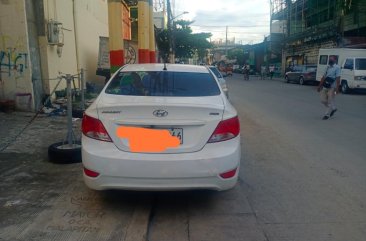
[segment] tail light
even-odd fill
[[[82,132],[84,135],[97,140],[109,142],[113,142],[112,141],[106,130],[104,126],[100,120],[89,116],[85,114],[84,115],[82,121]]]
[[[224,141],[234,138],[240,133],[240,126],[238,117],[236,115],[236,117],[221,121],[218,125],[208,141],[208,143],[212,143]]]
[[[86,176],[94,178],[99,176],[99,173],[91,170],[84,167],[84,172]]]
[[[234,177],[236,173],[237,169],[237,168],[234,169],[220,174],[220,178],[221,177],[224,179],[226,179]]]

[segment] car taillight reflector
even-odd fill
[[[99,173],[88,169],[84,167],[84,172],[86,176],[94,178],[99,176]]]
[[[218,125],[208,141],[208,143],[212,143],[224,141],[231,139],[237,136],[240,132],[240,126],[238,117],[237,116],[235,117],[221,121]]]
[[[82,133],[87,136],[94,139],[103,141],[112,142],[112,141],[107,132],[105,128],[100,120],[89,116],[85,114],[84,115],[82,121]]]
[[[231,178],[235,176],[237,169],[236,167],[235,169],[228,171],[224,173],[221,173],[220,176],[221,177],[225,179]]]

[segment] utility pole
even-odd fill
[[[170,0],[167,0],[167,5],[168,23],[169,41],[169,55],[170,63],[174,63],[173,43],[173,27],[172,14]]]
[[[226,26],[226,34],[225,49],[225,54],[227,57],[228,53],[228,26]]]

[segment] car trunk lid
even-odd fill
[[[195,97],[183,97],[129,96],[105,95],[99,101],[97,105],[99,118],[102,122],[111,138],[118,149],[128,152],[155,153],[174,153],[195,152],[201,150],[205,145],[218,124],[222,119],[224,108],[223,100],[221,96]],[[147,131],[151,130],[155,131],[168,130],[169,134],[178,137],[179,143],[175,146],[171,146],[167,145],[165,149],[161,150],[141,149],[132,149],[133,145],[137,142],[140,146],[147,142],[150,145],[164,142],[158,131],[158,136],[152,137],[146,132],[138,134],[140,130]],[[127,134],[127,131],[132,131]]]

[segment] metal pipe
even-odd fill
[[[66,74],[67,88],[67,140],[68,144],[70,147],[71,148],[73,143],[72,126],[72,99],[71,82],[73,78],[70,74]]]
[[[77,28],[76,11],[75,0],[72,1],[73,20],[74,34],[75,52],[76,58],[77,70],[79,70],[80,66],[79,60],[79,56],[78,39],[79,39],[78,36]]]
[[[80,77],[81,84],[80,88],[81,90],[81,109],[84,110],[85,110],[85,103],[84,88],[84,70],[85,69],[81,68]]]

